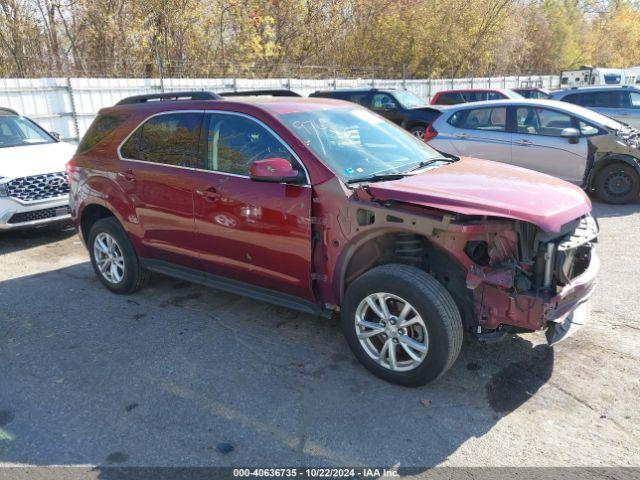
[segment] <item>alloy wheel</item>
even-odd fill
[[[418,312],[410,303],[398,296],[390,293],[378,292],[369,295],[362,300],[356,309],[355,320],[356,334],[361,345],[368,355],[380,365],[392,371],[407,371],[412,370],[420,366],[426,357],[429,347],[428,332],[424,321]]]
[[[125,268],[124,263],[124,259],[121,248],[112,236],[105,232],[101,232],[95,238],[93,247],[94,257],[101,275],[110,283],[117,284],[121,282],[124,276]]]

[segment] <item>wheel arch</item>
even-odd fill
[[[617,162],[628,164],[634,168],[636,172],[640,175],[640,160],[631,155],[614,153],[607,155],[595,162],[589,173],[587,180],[587,186],[590,191],[594,188],[594,181],[598,173],[607,166]]]
[[[389,263],[401,263],[416,266],[436,278],[453,297],[459,309],[465,325],[475,324],[473,309],[473,297],[466,284],[467,270],[454,255],[442,248],[422,232],[409,229],[385,227],[369,231],[358,237],[351,240],[345,247],[334,271],[333,284],[335,297],[341,305],[348,286],[356,279],[375,267]],[[419,260],[398,254],[396,249],[398,237],[403,235],[413,236],[419,242],[422,249]]]
[[[92,226],[99,220],[103,218],[112,217],[116,218],[121,224],[122,222],[116,213],[104,205],[99,203],[91,203],[83,207],[80,217],[79,228],[83,241],[87,244],[89,235]]]

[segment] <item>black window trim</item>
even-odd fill
[[[201,122],[199,145],[201,160],[204,164],[204,152],[202,148],[203,138],[203,132],[206,132],[206,123],[204,120],[208,114],[224,114],[240,116],[255,122],[264,128],[270,133],[291,153],[303,170],[305,174],[306,180],[305,184],[295,184],[298,186],[310,188],[311,184],[310,177],[307,168],[292,148],[271,128],[259,119],[243,113],[223,110],[214,110],[205,109],[201,110],[173,110],[160,112],[150,115],[141,121],[123,140],[119,145],[117,149],[118,160],[125,161],[139,162],[144,164],[159,165],[174,168],[196,171],[249,179],[250,175],[244,175],[187,166],[174,165],[128,158],[122,155],[121,150],[124,145],[131,137],[135,135],[144,124],[151,119],[161,115],[199,113],[203,115]]]

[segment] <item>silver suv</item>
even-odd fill
[[[564,101],[585,107],[611,117],[623,123],[626,123],[635,128],[640,128],[640,89],[626,86],[602,86],[594,87],[574,88],[558,91],[551,94],[552,99]]]
[[[524,99],[481,102],[441,108],[441,115],[436,118],[425,133],[425,140],[437,150],[451,155],[476,157],[510,164],[535,170],[558,177],[596,193],[607,203],[627,203],[636,199],[640,192],[640,131],[600,114],[576,105],[550,100],[535,100]]]

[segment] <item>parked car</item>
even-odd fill
[[[143,286],[151,270],[321,316],[340,314],[343,331],[355,356],[376,376],[405,385],[420,385],[438,378],[452,365],[461,349],[463,334],[488,341],[512,332],[545,329],[551,345],[565,338],[586,320],[599,264],[593,245],[598,233],[588,197],[579,188],[557,179],[527,170],[469,158],[455,159],[444,156],[399,127],[364,108],[325,98],[226,98],[207,92],[181,93],[128,98],[99,113],[69,164],[72,217],[89,251],[95,273],[105,287],[115,293],[130,293]]]
[[[480,158],[528,168],[561,178],[581,187],[589,192],[594,191],[604,201],[610,203],[627,203],[636,199],[640,191],[640,132],[598,113],[572,104],[548,100],[530,100],[525,99],[488,102],[444,108],[441,116],[436,119],[427,131],[426,138],[430,145],[443,152],[455,155],[473,155]]]
[[[353,102],[370,109],[400,126],[419,138],[423,138],[426,128],[439,113],[437,109],[429,107],[427,102],[409,91],[389,89],[383,90],[367,88],[361,89],[343,89],[320,91],[313,92],[309,97],[331,98]]]
[[[516,88],[512,90],[525,98],[538,99],[550,99],[550,93],[548,90],[538,87],[523,87],[521,88]]]
[[[35,122],[11,109],[0,108],[0,230],[34,227],[54,222],[69,221],[70,217],[68,202],[69,187],[65,171],[65,164],[73,155],[74,147],[59,140],[58,134],[47,132]]]
[[[493,100],[506,99],[519,99],[524,97],[512,90],[506,89],[459,89],[457,90],[444,90],[436,93],[431,100],[431,105],[454,105],[464,103]]]
[[[571,103],[585,107],[611,117],[623,123],[627,123],[635,128],[640,128],[640,89],[634,87],[620,86],[605,87],[595,87],[573,88],[554,92],[551,96],[552,99]]]

